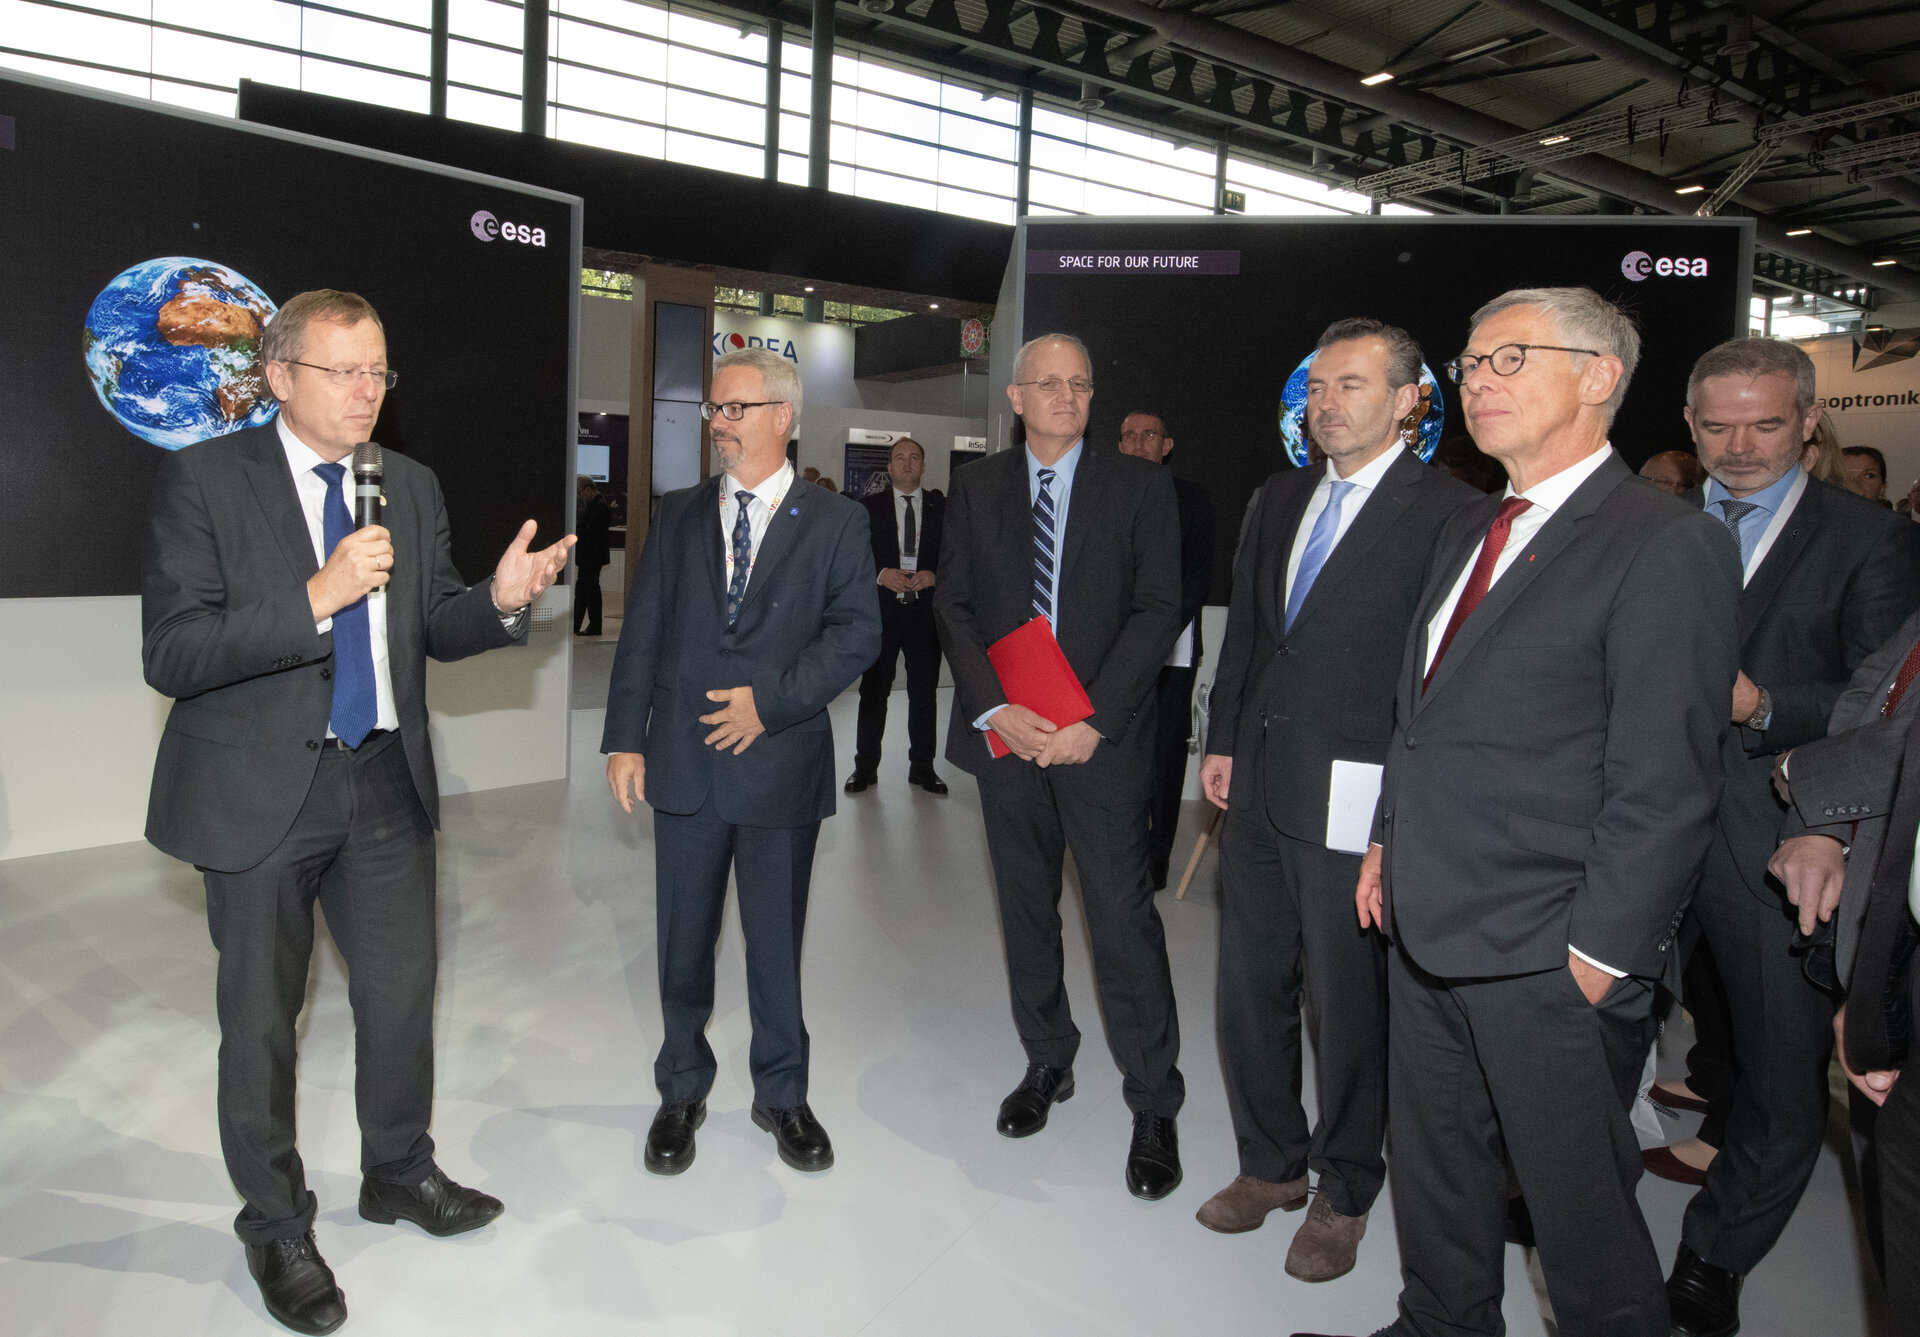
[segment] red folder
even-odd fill
[[[987,652],[1009,703],[1027,707],[1059,727],[1085,720],[1094,713],[1092,703],[1056,641],[1048,618],[1038,616],[990,646]],[[998,760],[1011,752],[990,726],[985,735],[992,756]]]

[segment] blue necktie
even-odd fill
[[[1310,533],[1285,609],[1285,629],[1290,630],[1313,584],[1329,557],[1338,535],[1343,498],[1356,485],[1347,481],[1334,480],[1331,484],[1329,496]]]
[[[1055,548],[1055,512],[1051,489],[1056,475],[1053,469],[1043,468],[1037,471],[1038,487],[1032,510],[1034,551],[1032,605],[1037,615],[1054,620]]]
[[[751,544],[750,519],[748,506],[754,494],[745,490],[735,492],[737,506],[735,523],[732,534],[733,572],[728,591],[727,615],[729,630],[737,623],[739,607],[747,587],[751,561]]]
[[[330,725],[334,734],[348,746],[357,748],[377,723],[377,702],[367,597],[332,615],[335,667]],[[318,464],[315,469],[329,484],[323,512],[323,545],[328,556],[355,528],[342,488],[347,467],[338,462]]]

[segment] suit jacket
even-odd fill
[[[1322,467],[1282,470],[1267,481],[1237,559],[1225,641],[1209,698],[1208,753],[1236,758],[1229,798],[1234,809],[1248,810],[1256,792],[1264,792],[1265,814],[1278,831],[1317,844],[1325,840],[1331,764],[1336,759],[1381,764],[1386,758],[1402,652],[1440,529],[1454,513],[1484,495],[1403,450],[1353,520],[1311,588],[1290,633],[1284,629],[1288,564]]]
[[[765,532],[734,628],[726,626],[727,583],[720,517],[720,476],[664,496],[640,561],[612,672],[602,751],[644,755],[646,801],[659,811],[691,815],[711,800],[722,820],[738,825],[791,827],[819,821],[835,811],[834,752],[827,706],[877,658],[881,646],[867,514],[860,504],[796,477]],[[707,690],[749,685],[765,732],[738,755],[705,744],[712,727],[698,719],[721,708],[705,696]]]
[[[1179,631],[1178,514],[1171,476],[1157,466],[1120,452],[1083,449],[1074,477],[1057,588],[1062,650],[1095,707],[1089,722],[1104,738],[1088,762],[1056,773],[1094,800],[1116,804],[1144,800],[1152,787],[1153,689]],[[1032,765],[1011,755],[994,761],[973,720],[1008,699],[986,654],[989,645],[1032,619],[1031,508],[1026,450],[1017,448],[986,457],[954,476],[934,609],[956,686],[946,756],[976,777]]]
[[[1828,737],[1794,748],[1789,770],[1793,800],[1781,833],[1782,840],[1810,833],[1830,835],[1849,846],[1842,896],[1833,919],[1835,963],[1841,985],[1848,984],[1887,832],[1895,788],[1906,752],[1908,728],[1920,714],[1920,690],[1905,692],[1892,718],[1880,716],[1880,709],[1907,654],[1920,639],[1920,612],[1910,616],[1895,635],[1861,663],[1830,717]]]
[[[1582,483],[1533,538],[1462,626],[1423,693],[1429,623],[1482,541],[1502,498],[1493,494],[1454,513],[1440,533],[1433,565],[1407,640],[1375,834],[1383,844],[1389,928],[1422,968],[1446,977],[1504,976],[1565,966],[1569,944],[1618,970],[1645,977],[1669,977],[1671,943],[1706,850],[1721,785],[1720,747],[1736,670],[1737,552],[1715,520],[1637,481],[1616,453]]]
[[[1199,618],[1211,586],[1214,544],[1214,512],[1210,493],[1199,484],[1176,477],[1172,479],[1175,491],[1180,537],[1180,572],[1179,625],[1182,629]],[[1198,668],[1203,660],[1201,630],[1196,626],[1193,641],[1192,667]]]
[[[153,484],[143,582],[143,664],[148,685],[174,699],[156,759],[145,835],[160,850],[202,867],[233,873],[252,867],[274,850],[296,819],[311,786],[331,713],[334,673],[332,634],[317,632],[305,583],[318,569],[306,520],[276,427],[269,423],[167,454]],[[391,531],[396,563],[385,599],[390,673],[399,728],[414,786],[428,817],[438,826],[438,794],[425,703],[425,659],[455,660],[515,641],[492,604],[490,583],[468,588],[451,562],[448,521],[438,482],[428,468],[390,450],[385,457],[383,524]]]
[[[900,539],[894,509],[894,491],[890,486],[883,492],[861,499],[860,504],[866,508],[870,517],[873,573],[901,566]],[[946,496],[941,491],[922,488],[917,507],[918,570],[938,573],[944,530]],[[883,615],[906,608],[891,592],[876,584],[879,605]]]
[[[1726,780],[1718,815],[1719,831],[1750,890],[1772,903],[1781,893],[1769,884],[1765,866],[1777,845],[1785,814],[1770,782],[1776,754],[1825,736],[1836,705],[1856,670],[1897,631],[1904,619],[1920,605],[1920,533],[1912,523],[1841,489],[1809,477],[1804,495],[1739,597],[1742,670],[1772,695],[1774,715],[1768,730],[1731,729],[1724,743]]]

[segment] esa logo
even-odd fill
[[[736,333],[716,332],[713,341],[713,353],[716,358],[748,348],[764,348],[798,365],[798,359],[793,342],[775,336],[763,337]]]
[[[542,247],[547,245],[545,229],[511,222],[501,222],[486,210],[475,211],[470,220],[470,229],[475,237],[484,242],[499,239]]]
[[[1645,252],[1636,250],[1626,255],[1621,262],[1622,274],[1631,281],[1642,281],[1651,276],[1668,277],[1706,277],[1708,273],[1708,261],[1704,258],[1681,258],[1663,257],[1656,259]]]

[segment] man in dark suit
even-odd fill
[[[600,585],[601,572],[610,560],[611,511],[608,503],[589,476],[579,475],[576,481],[576,585],[574,593],[574,628],[577,635],[598,637],[602,630],[602,594]]]
[[[1193,724],[1193,691],[1202,656],[1200,614],[1211,584],[1215,518],[1211,498],[1204,486],[1173,477],[1180,528],[1180,620],[1182,629],[1167,663],[1161,668],[1155,694],[1158,725],[1155,736],[1148,864],[1153,889],[1165,889],[1184,788]],[[1176,445],[1160,415],[1136,411],[1121,420],[1120,451],[1163,466]]]
[[[784,448],[801,412],[801,382],[793,365],[765,349],[747,349],[716,361],[710,401],[701,407],[723,475],[664,497],[643,554],[613,667],[602,751],[613,796],[629,814],[638,800],[653,807],[659,974],[665,1035],[653,1072],[663,1101],[647,1137],[643,1164],[656,1174],[679,1174],[691,1164],[717,1062],[704,1033],[714,1005],[715,955],[730,865],[736,881],[747,957],[754,1123],[773,1134],[780,1158],[799,1171],[823,1170],[834,1162],[831,1141],[807,1104],[809,1039],[801,1012],[800,964],[811,867],[820,822],[834,811],[833,740],[826,707],[875,658],[880,640],[866,511],[797,477]]]
[[[1404,1283],[1393,1335],[1501,1333],[1509,1164],[1528,1202],[1554,1316],[1566,1337],[1667,1337],[1668,1313],[1659,1260],[1634,1195],[1642,1164],[1628,1115],[1652,1033],[1652,986],[1671,973],[1671,941],[1708,840],[1720,782],[1719,746],[1736,667],[1736,555],[1712,520],[1636,480],[1606,438],[1639,352],[1628,317],[1588,289],[1511,290],[1476,312],[1467,349],[1453,365],[1473,439],[1507,469],[1509,488],[1458,511],[1442,530],[1406,648],[1375,831],[1357,889],[1360,919],[1388,932],[1394,1201]]]
[[[1890,512],[1810,477],[1800,466],[1803,444],[1819,420],[1812,361],[1792,343],[1755,337],[1729,341],[1703,354],[1691,373],[1686,415],[1709,478],[1704,509],[1737,543],[1746,586],[1739,597],[1741,661],[1724,748],[1725,781],[1713,839],[1691,910],[1699,939],[1686,979],[1698,1021],[1724,999],[1728,1044],[1714,1045],[1711,1031],[1694,1059],[1690,1085],[1710,1105],[1708,1138],[1721,1144],[1687,1213],[1669,1288],[1675,1329],[1689,1337],[1724,1337],[1737,1329],[1740,1283],[1779,1239],[1815,1166],[1826,1122],[1832,1002],[1808,980],[1794,945],[1794,915],[1766,869],[1780,838],[1784,813],[1770,782],[1778,753],[1821,737],[1850,677],[1920,603],[1920,545],[1912,528]],[[1732,1052],[1715,1065],[1700,1060],[1726,1048]]]
[[[572,537],[531,555],[529,519],[485,585],[468,588],[451,563],[443,498],[432,472],[392,452],[384,456],[384,522],[356,529],[345,491],[346,457],[371,436],[392,377],[380,318],[357,294],[324,290],[293,296],[270,321],[261,351],[269,387],[280,405],[277,421],[167,454],[153,485],[142,597],[145,680],[174,701],[156,759],[146,835],[156,847],[202,869],[218,962],[219,1125],[228,1171],[245,1203],[235,1223],[268,1312],[296,1332],[328,1333],[346,1319],[344,1299],[311,1234],[316,1207],[295,1144],[295,1024],[305,998],[316,898],[347,964],[356,1035],[356,1105],[362,1137],[360,1215],[382,1223],[404,1218],[439,1236],[481,1227],[502,1212],[499,1201],[451,1182],[434,1163],[431,1136],[437,787],[424,699],[425,657],[451,661],[525,639],[525,610],[563,568]]]
[[[955,476],[935,608],[957,688],[946,756],[978,779],[1000,910],[1016,1029],[1028,1056],[1027,1076],[1001,1105],[996,1127],[1006,1137],[1027,1137],[1045,1126],[1051,1105],[1074,1094],[1073,1063],[1080,1039],[1064,992],[1060,902],[1065,849],[1075,854],[1109,1045],[1124,1074],[1123,1095],[1135,1118],[1125,1177],[1135,1196],[1157,1200],[1181,1181],[1175,1120],[1185,1092],[1177,1061],[1178,1029],[1164,936],[1146,866],[1154,685],[1178,632],[1177,505],[1166,471],[1113,451],[1086,451],[1083,438],[1092,391],[1091,362],[1080,340],[1056,333],[1027,343],[1016,358],[1009,400],[1026,428],[1026,447],[986,457]],[[1038,616],[1045,617],[1094,708],[1091,718],[1061,727],[1009,699],[988,656],[988,646]],[[986,732],[996,733],[1010,754],[993,760]]]
[[[1202,1224],[1227,1234],[1255,1229],[1273,1209],[1293,1210],[1308,1204],[1308,1164],[1319,1172],[1319,1193],[1286,1255],[1286,1271],[1302,1280],[1323,1281],[1349,1272],[1385,1172],[1382,1148],[1386,1118],[1386,970],[1383,938],[1356,924],[1351,903],[1373,805],[1369,794],[1357,839],[1338,835],[1329,819],[1334,775],[1383,764],[1392,727],[1397,671],[1436,537],[1451,514],[1483,495],[1407,450],[1408,423],[1418,412],[1422,351],[1402,329],[1352,318],[1330,325],[1319,341],[1307,384],[1308,423],[1330,462],[1272,475],[1238,557],[1226,635],[1210,698],[1209,738],[1200,776],[1208,798],[1228,813],[1221,841],[1223,884],[1218,983],[1220,1042],[1241,1173],[1197,1213]],[[1318,1120],[1311,1130],[1302,1103],[1301,997],[1304,986],[1316,1023]]]
[[[882,638],[880,656],[861,677],[854,771],[844,786],[849,794],[862,792],[876,781],[896,663],[903,652],[906,660],[909,738],[909,783],[941,796],[949,789],[933,769],[937,726],[935,697],[939,682],[940,644],[933,613],[933,596],[944,529],[945,495],[920,486],[925,470],[924,447],[909,436],[894,444],[889,461],[890,488],[860,501],[869,512]]]

